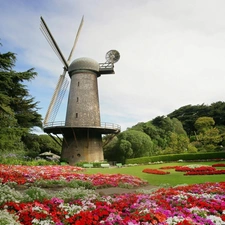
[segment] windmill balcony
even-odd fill
[[[92,126],[84,124],[80,125],[79,127],[75,127],[65,126],[65,121],[56,121],[54,122],[50,122],[43,124],[43,128],[45,132],[50,133],[61,133],[62,130],[73,129],[94,129],[97,131],[98,131],[103,134],[112,133],[119,133],[121,129],[121,126],[117,124],[105,122],[101,122],[101,126]]]

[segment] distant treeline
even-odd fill
[[[104,148],[105,158],[110,161],[118,161],[125,162],[126,159],[169,154],[194,153],[211,152],[219,152],[224,151],[225,141],[225,102],[220,101],[209,105],[187,105],[180,108],[165,116],[159,116],[147,122],[141,122],[122,132],[107,145]],[[108,139],[107,135],[104,139]]]

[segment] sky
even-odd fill
[[[63,65],[51,48],[40,30],[40,15],[44,18],[64,56],[68,58],[82,17],[84,14],[84,22],[72,60],[82,57],[92,58],[100,63],[105,61],[105,54],[113,48],[120,52],[120,59],[115,65],[115,74],[98,77],[98,87],[100,103],[101,121],[118,124],[124,130],[140,122],[146,122],[158,116],[165,116],[182,106],[203,104],[208,105],[218,101],[225,101],[225,1],[221,0],[92,0],[0,0],[0,43],[1,41],[0,52],[4,53],[9,51],[17,54],[16,71],[25,71],[33,67],[39,75],[27,85],[31,95],[38,101],[39,112],[44,118],[58,79],[63,70]],[[65,121],[67,99],[66,95],[59,110],[56,121]]]

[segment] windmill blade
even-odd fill
[[[69,56],[67,62],[69,64],[71,59],[76,45],[80,34],[81,29],[83,25],[84,20],[84,16],[83,16],[79,27],[75,38],[73,47],[72,48]]]
[[[69,82],[65,76],[66,72],[66,70],[65,69],[62,75],[61,74],[59,79],[53,95],[49,106],[43,123],[45,126],[50,120],[51,118],[51,122],[54,122],[54,120],[58,111],[60,105],[65,94],[67,87],[69,83]]]
[[[52,108],[52,113],[50,115],[49,120],[54,122],[56,117],[61,104],[64,96],[66,92],[67,88],[69,84],[70,83],[68,79],[64,79],[61,87],[59,90],[58,94],[57,95],[55,103]]]
[[[68,64],[63,55],[54,38],[49,29],[47,25],[42,17],[40,17],[41,21],[40,28],[47,41],[48,41],[50,45],[60,60],[64,65],[67,70],[68,68]]]

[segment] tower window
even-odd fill
[[[79,81],[77,85],[78,85],[79,87],[80,83]]]
[[[79,102],[79,98],[77,96],[77,102]]]
[[[76,113],[76,118],[78,118],[78,113]]]

